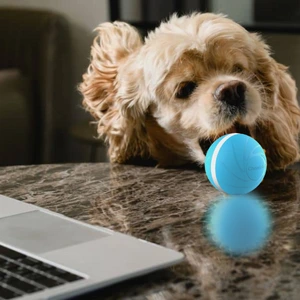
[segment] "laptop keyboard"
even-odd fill
[[[56,287],[67,283],[76,281],[84,278],[64,270],[21,253],[1,245],[0,246],[0,299],[13,299],[20,296],[44,290],[48,288]]]

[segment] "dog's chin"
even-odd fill
[[[216,135],[212,138],[206,139],[208,138],[203,139],[199,139],[199,144],[204,154],[205,156],[209,148],[215,140],[222,136],[226,134],[235,133],[245,134],[246,135],[251,136],[249,127],[246,125],[241,124],[237,122],[236,121],[230,128],[223,132],[217,135]]]

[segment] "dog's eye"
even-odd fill
[[[176,93],[176,97],[180,99],[185,99],[189,97],[193,92],[197,86],[198,85],[194,82],[190,82],[184,82],[180,83],[180,84]]]
[[[233,66],[233,72],[235,73],[239,73],[243,72],[243,67],[239,64],[237,64]]]

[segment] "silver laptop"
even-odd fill
[[[96,226],[92,226],[26,203],[0,195],[0,299],[65,299],[85,293],[129,278],[144,274],[166,267],[170,266],[183,260],[184,256],[180,253],[148,242]]]

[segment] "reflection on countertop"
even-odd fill
[[[238,209],[227,196],[213,188],[208,181],[203,170],[167,169],[102,163],[98,164],[74,164],[8,167],[0,168],[0,193],[30,203],[46,208],[89,223],[102,226],[125,233],[181,251],[186,255],[186,262],[163,271],[115,286],[90,295],[89,299],[252,299],[298,299],[300,292],[300,255],[299,172],[296,168],[267,175],[263,182],[255,192],[256,198]],[[247,233],[250,239],[244,239],[252,248],[237,254],[227,250],[223,243],[211,242],[224,234],[223,227],[234,229],[246,219],[248,210],[251,217],[248,224],[261,224],[255,228],[261,232],[249,233],[249,227],[241,227],[243,239]],[[209,232],[216,235],[212,238],[207,232],[208,217],[214,213],[214,229]],[[256,248],[250,241],[251,235],[256,238],[262,238],[261,243]],[[221,209],[215,209],[222,200],[227,204]],[[228,238],[232,243],[232,235],[227,235],[223,240],[227,246]],[[227,210],[227,215],[223,213],[225,206]]]

